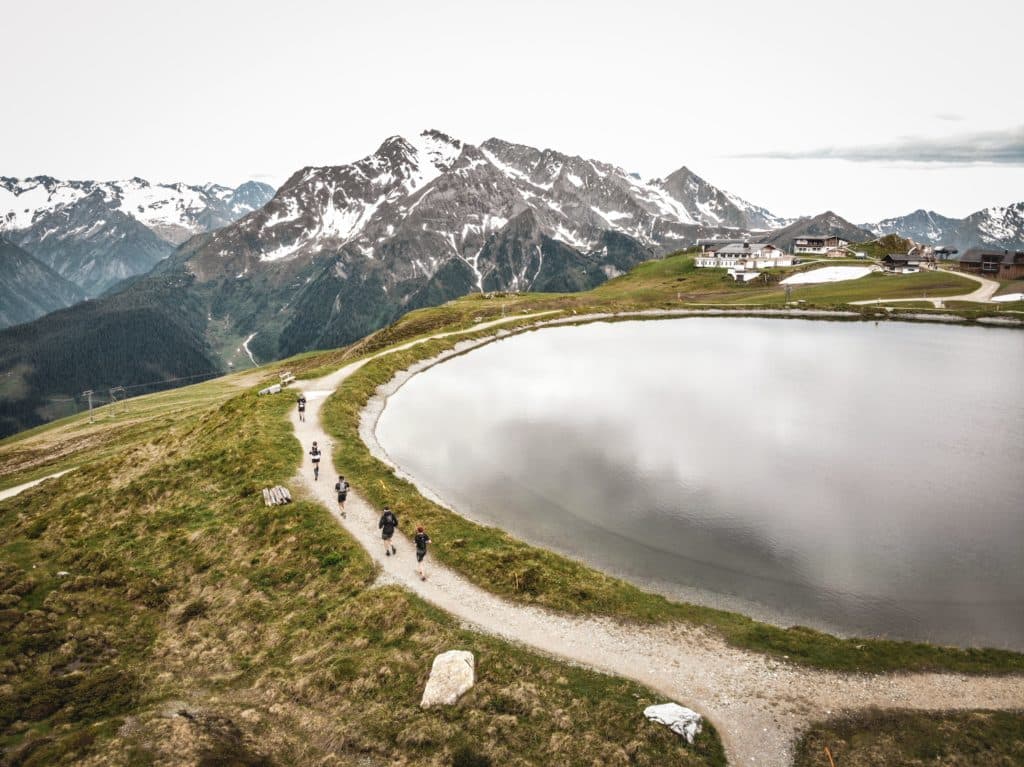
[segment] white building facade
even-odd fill
[[[838,257],[846,255],[845,248],[849,245],[848,241],[836,236],[829,236],[817,237],[810,236],[794,239],[793,244],[793,254],[807,254],[826,255]]]
[[[773,245],[758,243],[732,243],[712,251],[699,254],[695,259],[695,266],[707,268],[748,269],[760,269],[789,266],[793,266],[793,257]]]

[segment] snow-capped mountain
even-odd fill
[[[178,244],[191,236],[223,226],[260,207],[274,195],[273,187],[257,182],[247,182],[235,189],[215,184],[192,186],[181,183],[167,184],[153,184],[141,178],[107,182],[85,181],[64,181],[45,176],[22,179],[0,177],[0,231],[26,230],[46,215],[98,192],[109,208],[131,216],[168,242]]]
[[[250,181],[235,189],[218,185],[152,184],[140,178],[111,182],[67,181],[41,176],[26,179],[0,178],[0,230],[6,238],[85,290],[87,295],[97,295],[120,279],[148,271],[178,244],[196,234],[219,228],[262,206],[274,194],[271,186]]]
[[[691,215],[706,224],[749,230],[765,230],[781,228],[793,222],[793,219],[786,219],[776,216],[764,208],[752,204],[737,196],[713,186],[684,166],[657,183],[662,186],[676,199],[695,208]]]
[[[696,238],[715,235],[741,236],[781,221],[768,212],[714,188],[685,168],[662,180],[644,181],[612,164],[490,138],[477,147],[434,130],[409,138],[393,135],[372,154],[348,165],[304,168],[293,175],[264,207],[229,226],[184,245],[167,266],[181,266],[206,285],[225,280],[224,300],[211,301],[211,312],[229,311],[240,332],[258,332],[256,343],[264,358],[303,348],[344,343],[362,335],[404,311],[474,291],[513,290],[575,290],[590,287],[652,257],[692,243]],[[259,327],[272,319],[274,326],[290,319],[275,339]],[[266,316],[256,318],[251,307],[259,305]]]
[[[1024,248],[1024,201],[1005,207],[990,207],[974,213],[963,219],[948,218],[932,211],[918,210],[906,216],[888,219],[864,226],[878,236],[893,233],[927,244],[954,247],[964,251],[971,247],[984,246],[1011,248]]]
[[[477,262],[487,239],[528,208],[544,234],[584,254],[600,250],[606,231],[631,237],[642,249],[665,252],[717,228],[761,229],[785,223],[770,213],[714,188],[685,168],[662,180],[644,182],[616,165],[489,138],[479,148],[432,130],[410,139],[397,136],[387,139],[374,154],[349,165],[302,169],[286,182],[264,209],[215,234],[192,261],[201,277],[226,272],[236,276],[261,264],[314,257],[318,253],[342,250],[353,256],[389,261],[400,270],[394,278],[429,277],[448,259],[461,259],[475,274],[478,287],[486,281],[486,265]]]

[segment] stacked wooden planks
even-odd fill
[[[292,497],[289,491],[284,486],[275,486],[270,488],[263,488],[262,493],[265,501],[265,505],[269,506],[286,504],[292,502]]]

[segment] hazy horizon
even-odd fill
[[[684,165],[716,186],[783,216],[813,215],[830,208],[856,224],[927,209],[952,217],[1024,200],[1024,111],[1013,42],[1024,16],[1018,5],[988,0],[974,4],[970,16],[871,0],[854,15],[807,1],[691,8],[659,0],[631,4],[530,1],[482,7],[460,1],[351,7],[311,1],[286,10],[264,2],[131,4],[123,0],[105,0],[90,5],[43,2],[8,9],[9,40],[0,57],[11,77],[6,100],[12,116],[0,128],[0,175],[107,180],[139,176],[153,182],[238,184],[251,178],[277,186],[301,167],[345,164],[369,155],[388,136],[434,128],[476,145],[490,136],[613,163],[648,179],[662,177]]]

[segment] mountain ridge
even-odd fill
[[[793,240],[800,237],[835,235],[851,243],[868,241],[875,238],[871,231],[856,226],[833,211],[829,210],[815,216],[799,218],[788,226],[775,230],[759,240],[774,245],[787,251],[791,249]]]
[[[78,286],[62,277],[48,266],[21,248],[0,236],[0,328],[27,322],[85,299],[85,295]]]
[[[234,189],[216,184],[190,186],[182,183],[154,184],[138,177],[112,182],[64,181],[48,176],[37,176],[25,179],[0,177],[0,234],[82,288],[86,296],[96,297],[121,280],[147,272],[180,244],[195,235],[226,225],[265,202],[273,193],[271,186],[249,181]]]
[[[953,247],[963,251],[973,247],[1024,249],[1024,201],[1005,206],[989,206],[960,219],[947,217],[933,211],[918,209],[907,215],[883,220],[874,224],[863,225],[876,235],[897,234],[928,245]]]

